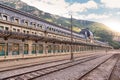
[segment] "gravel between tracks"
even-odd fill
[[[106,61],[106,62],[102,64],[98,67],[93,70],[93,71],[86,75],[81,79],[79,80],[108,80],[110,76],[110,74],[112,71],[114,67],[114,64],[115,66],[117,59],[118,61],[118,57],[116,54],[115,56]]]
[[[107,55],[93,60],[88,61],[84,63],[74,66],[61,70],[60,71],[49,74],[35,79],[36,80],[76,80],[77,79],[87,72],[89,72],[87,71],[93,68],[107,59],[113,55]]]
[[[110,80],[120,80],[120,56],[119,54],[119,59],[115,66],[115,67],[111,75]]]

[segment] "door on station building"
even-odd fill
[[[32,54],[36,54],[36,44],[32,44]]]
[[[48,53],[51,53],[52,49],[52,46],[50,45],[48,45]]]
[[[12,47],[12,55],[19,55],[19,44],[15,43],[14,43]]]
[[[24,44],[24,54],[28,54],[28,48],[29,50],[28,45],[28,44]]]
[[[52,45],[53,54],[54,52],[55,54],[56,49],[56,45]]]
[[[62,53],[64,50],[64,46],[62,44],[61,51]]]
[[[0,56],[5,56],[5,51],[6,53],[7,56],[8,54],[7,49],[7,45],[3,44],[5,43],[0,43]]]
[[[56,45],[56,52],[59,53],[59,45]]]
[[[67,47],[66,51],[69,52],[69,46],[65,46]]]
[[[40,44],[38,50],[39,48],[39,53],[42,54],[43,52],[43,46],[44,45]]]

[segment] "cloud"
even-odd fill
[[[69,17],[68,12],[69,14],[71,10],[72,14],[74,14],[87,11],[89,9],[97,9],[98,7],[97,3],[92,0],[87,1],[89,2],[83,3],[74,3],[70,5],[70,3],[65,1],[66,0],[21,0],[24,2],[28,4],[29,5],[34,6],[43,11],[46,12],[53,14],[54,14],[65,17]]]
[[[71,5],[71,8],[72,12],[83,12],[89,9],[97,9],[98,7],[97,3],[92,0],[91,0],[86,3],[75,3]]]
[[[120,15],[120,12],[117,12],[117,15]]]
[[[120,8],[120,0],[101,0],[101,3],[103,3],[105,7],[110,8]]]
[[[77,19],[90,20],[96,20],[109,18],[109,17],[113,15],[109,14],[97,14],[91,13],[93,14],[83,15],[77,15],[77,14],[74,16],[73,17]]]

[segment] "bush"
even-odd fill
[[[120,43],[116,41],[111,41],[108,43],[112,46],[113,46],[114,49],[119,49],[120,47]]]

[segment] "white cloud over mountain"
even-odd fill
[[[72,16],[73,14],[75,18],[78,18],[79,13],[84,12],[85,12],[90,9],[97,9],[98,7],[98,5],[95,1],[91,0],[87,1],[89,2],[83,3],[75,3],[77,2],[70,4],[70,2],[65,2],[65,0],[21,0],[24,2],[32,6],[34,6],[41,10],[49,13],[54,14],[65,17],[70,17],[70,12],[72,12]]]
[[[75,3],[71,5],[71,8],[72,12],[76,12],[74,13],[79,12],[83,12],[87,10],[88,9],[97,9],[98,7],[97,3],[92,0],[91,0],[86,3]]]
[[[120,0],[101,0],[101,3],[103,3],[105,7],[110,8],[120,8]]]
[[[104,18],[105,19],[110,17],[112,15],[110,14],[98,14],[90,13],[92,14],[84,15],[78,15],[76,14],[77,17],[75,18],[80,19],[89,20],[87,19],[92,20],[103,19]],[[74,15],[73,17],[75,17]]]

